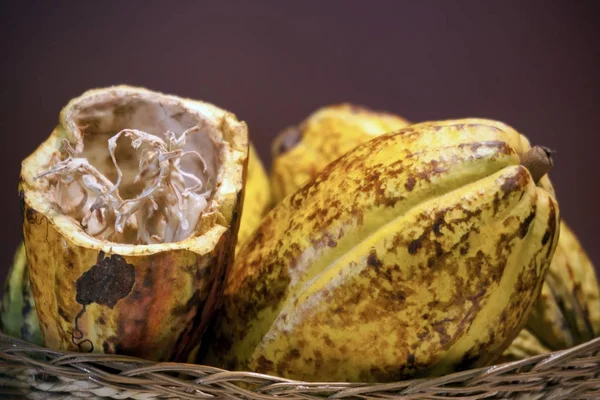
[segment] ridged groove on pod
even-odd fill
[[[563,219],[560,226],[560,238],[540,297],[536,303],[526,327],[534,334],[548,347],[553,350],[562,350],[588,341],[600,335],[600,289],[593,265],[574,232],[570,228]]]
[[[549,284],[547,275],[546,280],[543,285],[542,290],[532,309],[526,325],[530,332],[536,335],[537,339],[551,348],[556,350],[569,348],[575,345],[574,333],[571,329],[567,320],[557,301],[556,295]]]
[[[532,150],[527,139],[503,123],[479,119],[467,119],[416,124],[392,134],[381,135],[341,156],[293,194],[274,207],[239,253],[227,281],[224,303],[205,362],[227,368],[247,369],[300,380],[355,381],[392,381],[410,376],[433,375],[488,364],[498,358],[522,329],[534,300],[539,294],[558,239],[559,210],[547,175],[533,177],[521,162]]]
[[[330,162],[336,159],[358,145],[376,136],[406,127],[410,123],[403,118],[394,114],[370,109],[366,107],[349,103],[342,103],[323,107],[310,114],[306,119],[296,126],[291,126],[283,130],[272,143],[272,155],[271,180],[274,202],[279,202],[286,196],[296,191],[300,186],[313,177]]]
[[[246,125],[229,112],[210,104],[128,86],[115,86],[89,91],[72,100],[60,113],[59,124],[45,142],[22,162],[19,190],[24,220],[23,229],[32,290],[45,343],[50,349],[127,354],[157,360],[185,361],[191,358],[221,297],[224,277],[232,261],[243,198],[242,186],[247,164],[248,140]]]

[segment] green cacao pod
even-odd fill
[[[39,325],[35,303],[32,296],[27,267],[27,263],[24,245],[21,243],[16,252],[13,263],[8,273],[4,288],[2,303],[0,307],[0,323],[1,329],[5,334],[39,345],[43,345],[43,341]]]

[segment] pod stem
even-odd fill
[[[534,146],[520,157],[521,161],[521,165],[528,169],[535,183],[538,183],[540,179],[550,171],[553,165],[553,161],[552,156],[554,152],[546,146]]]

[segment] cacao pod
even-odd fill
[[[593,265],[574,232],[570,228],[563,219],[560,225],[560,238],[540,297],[536,302],[527,324],[527,329],[551,350],[563,350],[600,336],[600,289]]]
[[[23,229],[31,285],[45,345],[52,349],[126,354],[156,360],[185,361],[193,357],[205,329],[222,295],[224,276],[232,261],[243,200],[242,186],[247,166],[248,142],[247,127],[231,113],[210,104],[128,86],[117,86],[89,91],[74,99],[61,111],[58,125],[47,140],[22,163],[19,190],[24,220]]]
[[[9,269],[3,295],[3,301],[0,305],[0,329],[7,334],[38,345],[43,345],[41,333],[28,275],[24,243],[21,243],[15,255],[13,265]],[[246,193],[237,241],[236,250],[240,248],[240,243],[247,239],[260,222],[261,218],[270,210],[270,189],[268,179],[263,166],[252,144],[250,144],[249,149],[248,169],[245,188]]]
[[[341,103],[320,108],[311,114],[297,126],[288,127],[279,134],[273,142],[272,149],[271,185],[275,204],[286,196],[296,191],[300,186],[313,177],[330,162],[336,159],[358,145],[378,135],[405,127],[410,123],[403,118],[390,113],[372,110],[366,107],[348,103]]]
[[[262,219],[272,207],[271,190],[268,177],[259,156],[251,142],[249,149],[247,174],[244,189],[245,193],[243,210],[241,218],[236,247],[236,253],[241,246],[250,236],[260,223]]]
[[[480,118],[422,123],[374,138],[336,159],[298,190],[275,206],[240,250],[226,284],[223,307],[215,325],[205,363],[221,367],[255,371],[299,380],[385,382],[412,376],[434,376],[457,370],[489,364],[498,358],[523,328],[534,301],[538,297],[558,240],[559,211],[547,173],[551,164],[550,153],[541,147],[530,147],[528,139],[505,124]]]
[[[12,265],[9,269],[6,282],[4,286],[3,299],[0,309],[0,323],[1,331],[7,335],[21,339],[37,345],[43,345],[42,337],[37,316],[35,303],[32,294],[28,275],[24,243],[21,243],[16,251]]]
[[[500,363],[516,361],[527,358],[548,353],[550,350],[541,343],[527,328],[521,330],[518,336],[514,340],[498,361]]]

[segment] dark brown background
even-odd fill
[[[20,237],[20,219],[16,187],[20,161],[51,133],[61,109],[70,99],[93,87],[125,83],[212,102],[232,111],[248,122],[252,138],[268,166],[270,141],[282,127],[298,121],[318,107],[332,102],[351,101],[398,113],[414,121],[473,116],[499,119],[526,133],[532,142],[547,145],[558,151],[551,176],[558,192],[562,215],[573,225],[596,264],[600,264],[598,200],[598,122],[600,58],[597,31],[598,6],[592,2],[516,1],[502,2],[480,1],[304,1],[286,4],[276,1],[203,2],[199,1],[131,1],[63,2],[48,1],[2,3],[0,15],[2,70],[0,121],[1,130],[2,244],[0,248],[0,279],[4,276]]]

